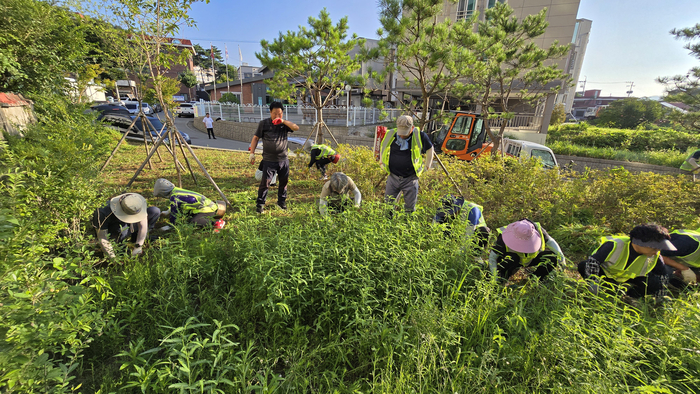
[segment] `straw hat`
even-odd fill
[[[147,202],[145,198],[139,194],[133,193],[127,193],[115,197],[110,200],[110,207],[115,216],[121,221],[127,223],[136,223],[147,219]]]

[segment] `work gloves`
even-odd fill
[[[142,247],[135,247],[132,252],[132,256],[138,256],[142,254],[143,252]]]
[[[697,282],[697,276],[693,270],[689,269],[681,270],[681,274],[683,278],[684,283],[688,284]]]

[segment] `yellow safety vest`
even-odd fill
[[[545,250],[545,241],[544,236],[541,225],[537,222],[533,223],[541,239],[541,245],[539,250],[533,253],[523,253],[511,250],[504,242],[504,244],[507,253],[514,253],[520,257],[520,262],[522,266],[528,266],[531,261],[540,253]],[[501,235],[507,226],[505,226],[497,229],[498,234]]]
[[[463,213],[465,220],[468,219],[469,212],[475,207],[478,208],[481,213],[478,223],[476,224],[476,228],[485,227],[487,227],[487,225],[484,218],[483,211],[483,207],[473,202],[465,202],[464,207],[466,207],[465,211],[463,207]]]
[[[411,155],[413,167],[417,176],[420,176],[424,170],[424,160],[422,154],[423,146],[419,128],[415,127],[413,131],[412,141],[410,151],[411,149]],[[381,146],[380,156],[383,169],[388,173],[390,173],[389,166],[390,146],[395,140],[397,132],[397,129],[388,130],[382,141]]]
[[[630,279],[637,277],[646,276],[655,266],[658,260],[660,254],[658,253],[654,256],[639,255],[632,263],[627,264],[632,246],[630,238],[626,236],[609,236],[600,238],[601,245],[592,253],[595,254],[602,244],[612,241],[614,245],[612,250],[601,264],[602,269],[608,277],[615,280],[619,283],[623,283]]]
[[[215,202],[198,193],[176,187],[172,191],[170,197],[171,202],[175,203],[179,203],[177,210],[178,212],[190,215],[201,213],[210,213],[218,211],[218,204]],[[196,202],[194,203],[188,203],[175,199],[179,196],[190,196],[195,198]]]
[[[680,169],[688,171],[692,171],[695,167],[692,166],[692,165],[687,161],[693,157],[693,156],[697,151],[697,150],[687,157],[680,167]]]
[[[337,153],[333,149],[326,145],[320,144],[315,144],[311,146],[311,150],[318,149],[320,150],[320,153],[315,157],[318,159],[326,158],[327,157],[333,156]]]
[[[672,259],[677,260],[691,267],[700,268],[700,231],[690,230],[677,230],[672,232],[672,234],[677,234],[684,235],[690,237],[695,241],[698,242],[698,247],[691,253],[685,256],[671,256]]]

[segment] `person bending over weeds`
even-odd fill
[[[627,236],[622,235],[601,237],[599,246],[588,259],[579,263],[578,270],[584,280],[588,281],[590,291],[597,295],[600,285],[606,283],[622,285],[627,296],[633,299],[637,299],[646,295],[653,295],[659,298],[666,296],[666,286],[669,280],[663,261],[659,258],[661,250],[675,251],[676,249],[670,241],[670,236],[665,228],[655,224],[643,224],[633,228]]]

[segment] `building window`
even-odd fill
[[[487,7],[487,9],[493,8],[498,3],[504,3],[507,1],[505,0],[488,0]]]
[[[458,21],[470,18],[474,14],[476,7],[476,0],[459,0],[456,20]]]

